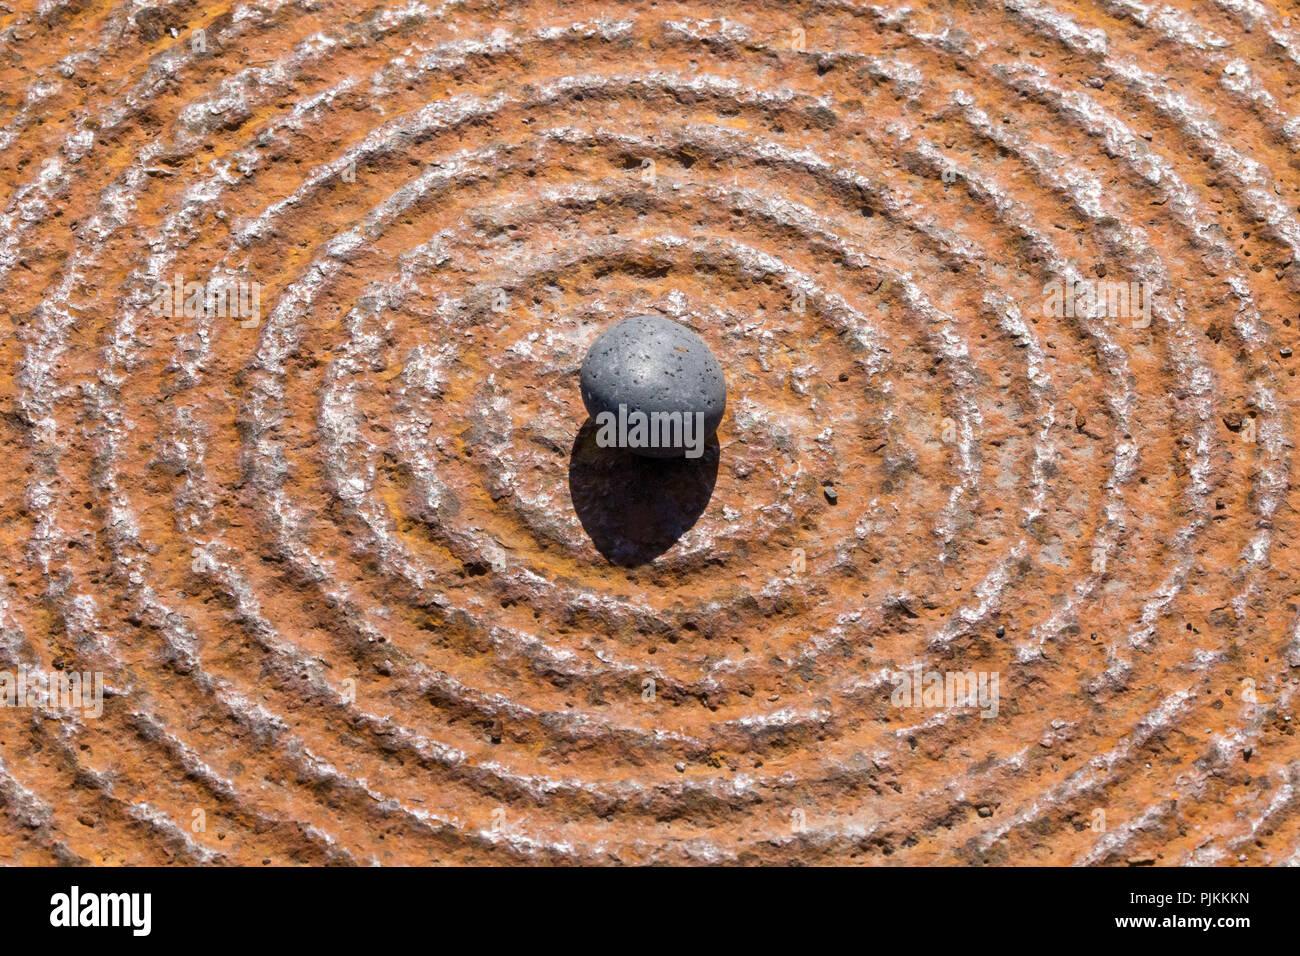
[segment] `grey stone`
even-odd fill
[[[684,326],[659,316],[648,315],[631,317],[607,329],[596,338],[583,360],[580,376],[581,394],[588,413],[596,420],[602,411],[617,415],[622,404],[629,415],[636,410],[648,416],[656,412],[702,413],[703,417],[703,436],[706,441],[716,431],[725,411],[725,382],[721,366],[702,338]],[[628,447],[632,452],[651,457],[679,457],[686,453],[686,447]]]

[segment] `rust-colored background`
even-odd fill
[[[107,686],[102,717],[52,707],[0,708],[0,861],[20,863],[615,863],[1276,864],[1300,861],[1296,500],[1292,490],[1300,191],[1300,11],[1256,0],[898,3],[84,3],[0,4],[0,485],[0,670],[102,671]],[[650,468],[575,442],[584,417],[575,374],[587,344],[610,322],[643,311],[670,316],[703,334],[728,371],[729,402],[716,453],[699,466]],[[1000,709],[893,707],[892,672],[917,663],[927,670],[997,672]],[[1153,321],[1043,314],[1049,282],[1108,279],[1154,289]],[[259,282],[260,316],[161,316],[151,309],[155,282]]]

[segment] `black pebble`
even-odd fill
[[[619,404],[626,405],[629,415],[632,411],[703,413],[705,438],[714,434],[725,412],[726,394],[722,368],[702,338],[684,326],[659,316],[643,315],[623,320],[600,334],[588,350],[581,367],[580,384],[584,405],[593,419],[605,410],[617,414]],[[680,457],[686,449],[645,448],[632,450],[651,457]]]

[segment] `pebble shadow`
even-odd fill
[[[700,458],[653,459],[637,455],[623,448],[602,448],[597,444],[595,422],[589,418],[580,430],[572,446],[569,467],[569,487],[576,514],[597,550],[611,563],[628,567],[645,564],[667,551],[691,528],[707,506],[716,482],[719,459],[719,446],[716,435],[711,435]]]

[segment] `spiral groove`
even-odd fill
[[[728,4],[418,3],[85,4],[56,1],[0,17],[0,286],[4,291],[0,570],[0,670],[103,673],[102,715],[56,704],[0,708],[0,858],[25,863],[1300,863],[1300,755],[1292,720],[1300,670],[1292,448],[1300,190],[1300,17],[1258,0]],[[584,440],[576,373],[587,345],[611,322],[643,312],[671,317],[701,334],[727,370],[728,408],[716,449],[651,486]],[[997,674],[996,716],[964,703],[898,706],[900,673]],[[1125,314],[1087,305],[1053,309],[1050,289],[1129,291]],[[185,309],[189,284],[234,290],[220,308]]]

